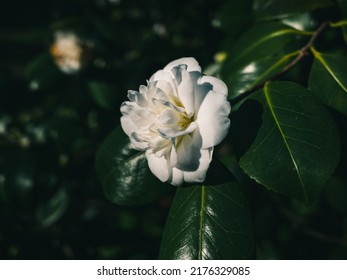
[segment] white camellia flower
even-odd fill
[[[200,66],[194,58],[181,58],[170,63],[162,70],[157,71],[147,82],[147,86],[141,85],[138,91],[128,90],[128,100],[121,105],[121,124],[124,131],[129,137],[134,148],[145,152],[149,167],[153,174],[162,181],[178,186],[184,183],[195,183],[204,181],[211,161],[214,147],[224,139],[228,132],[230,124],[229,115],[231,108],[230,104],[227,100],[227,87],[224,82],[214,77],[202,75]]]

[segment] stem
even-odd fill
[[[277,79],[284,74],[294,67],[297,64],[305,57],[310,53],[308,52],[313,45],[317,38],[327,25],[327,24],[328,23],[324,22],[313,32],[311,37],[309,41],[301,48],[298,54],[293,61],[292,61],[281,70],[277,73],[265,81],[258,84],[254,86],[250,89],[239,95],[230,101],[231,105],[233,105],[237,103],[247,97],[253,93],[257,90],[261,88],[267,83],[273,80]]]

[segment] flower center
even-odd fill
[[[188,127],[192,120],[189,118],[184,114],[182,114],[181,118],[177,124],[177,125],[178,130],[184,130]]]

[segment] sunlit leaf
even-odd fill
[[[307,36],[311,35],[311,32],[300,31],[286,25],[275,23],[259,24],[247,32],[234,44],[228,50],[228,58],[224,64],[222,70],[222,75],[229,88],[229,98],[235,97],[259,83],[264,81],[271,76],[277,73],[294,58],[307,40]]]
[[[326,104],[343,113],[347,116],[347,57],[340,55],[325,54],[317,52],[316,50],[312,48],[313,53],[315,58],[310,74],[309,83],[309,88]]]
[[[303,12],[305,13],[300,13],[292,14],[282,17],[281,18],[281,22],[294,28],[298,30],[308,31],[310,30],[314,30],[319,24],[316,17],[315,18],[314,13],[310,12]]]
[[[196,186],[178,189],[173,202],[166,224],[161,245],[160,255],[160,259],[246,259],[254,257],[254,240],[251,213],[247,198],[242,188],[235,182],[231,182],[220,185],[212,186],[208,185],[204,186]]]
[[[130,141],[119,126],[114,132],[109,135],[99,149],[96,158],[96,170],[104,190],[106,197],[113,202],[122,205],[135,205],[150,202],[160,197],[163,193],[168,191],[168,185],[161,182],[150,172],[144,152],[134,150],[131,146]]]
[[[250,177],[271,190],[294,197],[308,204],[312,202],[319,194],[322,188],[333,172],[337,165],[340,157],[340,141],[335,123],[327,110],[312,93],[299,85],[291,82],[273,82],[266,85],[253,97],[263,105],[262,122],[255,139],[248,151],[241,157],[240,164],[243,169]]]
[[[228,76],[229,84],[228,91],[229,89],[229,97],[235,97],[251,89],[255,86],[263,82],[272,77],[278,73],[287,65],[298,55],[299,51],[297,51],[278,57],[268,57],[260,58],[252,62],[241,69],[237,70]]]

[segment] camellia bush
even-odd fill
[[[347,52],[347,5],[345,0],[146,0],[70,0],[29,2],[22,0],[3,3],[0,13],[0,259],[318,259],[347,259]]]
[[[141,85],[135,84],[124,96],[121,111],[120,125],[111,133],[100,147],[96,157],[96,168],[106,196],[111,202],[121,205],[138,205],[152,202],[174,191],[174,196],[164,229],[159,254],[159,259],[247,259],[256,257],[256,238],[256,234],[262,225],[261,216],[253,211],[257,198],[253,196],[256,188],[267,189],[269,197],[289,197],[303,209],[317,204],[326,189],[336,189],[342,205],[347,202],[346,193],[347,58],[346,54],[347,32],[347,2],[343,0],[311,0],[303,1],[256,0],[252,1],[229,1],[222,7],[219,18],[214,24],[222,27],[226,35],[214,62],[203,71],[194,57],[185,57],[170,61],[155,73],[147,73],[150,78]],[[273,211],[288,213],[287,206],[277,198]],[[320,235],[305,227],[306,234],[339,243],[339,240]],[[298,211],[296,218],[289,212],[288,219],[294,225],[298,215],[304,217],[306,213]],[[132,71],[138,71],[135,64]]]

